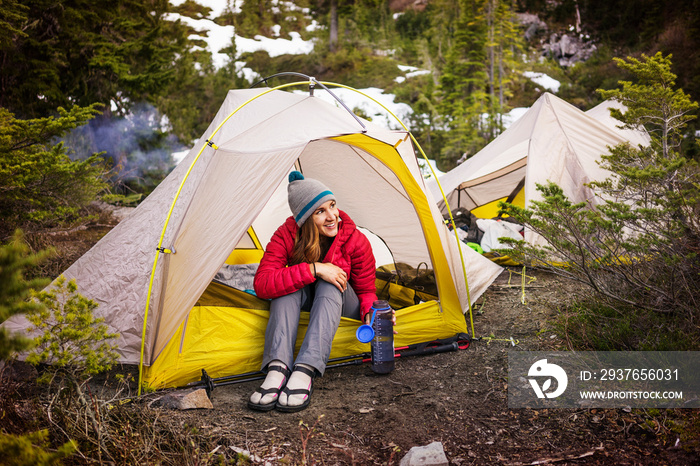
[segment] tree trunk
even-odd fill
[[[499,46],[499,80],[498,85],[499,89],[498,112],[498,126],[500,131],[502,127],[503,118],[504,100],[504,92],[503,77],[505,72],[504,69],[504,61],[502,48],[503,47]]]
[[[329,44],[331,52],[335,52],[337,48],[338,38],[338,21],[337,0],[331,0],[330,13],[330,37]]]
[[[489,112],[493,122],[496,120],[495,97],[495,63],[496,59],[495,54],[495,41],[496,5],[494,0],[489,0],[487,7],[488,41],[487,45],[488,49],[489,71],[488,70],[489,88],[489,94],[490,98],[489,103]],[[489,123],[487,130],[489,139],[492,139],[497,135],[493,123]]]

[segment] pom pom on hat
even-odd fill
[[[300,180],[304,180],[305,179],[303,174],[301,172],[294,170],[289,175],[289,183],[291,183],[294,181]]]
[[[335,200],[335,196],[324,184],[317,180],[309,178],[305,178],[303,174],[296,170],[289,173],[288,197],[288,201],[290,209],[298,226],[301,226],[319,206],[330,200]]]

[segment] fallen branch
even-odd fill
[[[517,463],[518,465],[523,466],[531,466],[542,465],[571,460],[575,460],[592,456],[597,452],[605,450],[604,449],[603,445],[596,447],[592,450],[587,451],[583,453],[566,453],[558,455],[554,457],[537,460],[530,463]]]
[[[531,285],[511,284],[492,284],[491,286],[495,287],[508,288],[544,288],[547,286],[543,285]]]

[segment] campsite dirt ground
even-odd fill
[[[235,449],[249,451],[252,464],[316,464],[333,465],[398,464],[411,448],[441,441],[450,465],[505,464],[509,465],[552,464],[684,465],[700,464],[700,440],[689,441],[677,427],[692,422],[696,434],[700,429],[700,417],[697,412],[665,410],[539,409],[509,409],[507,403],[507,351],[554,350],[566,348],[565,337],[556,333],[549,323],[556,318],[559,307],[577,291],[569,282],[528,269],[524,297],[519,270],[506,270],[479,300],[475,307],[474,325],[476,336],[491,337],[472,342],[469,348],[454,352],[398,359],[395,370],[389,375],[375,375],[367,364],[328,369],[323,377],[316,379],[310,408],[299,413],[253,412],[246,407],[246,400],[261,381],[254,381],[216,387],[212,393],[213,409],[180,411],[158,408],[157,420],[169,429],[196,430],[198,438],[207,440],[202,447],[229,460],[236,458]],[[108,228],[57,237],[51,241],[69,264],[85,252]]]
[[[529,271],[523,298],[520,276],[506,270],[476,304],[475,334],[492,337],[471,343],[469,348],[455,352],[398,359],[395,370],[389,375],[375,375],[367,364],[328,369],[323,377],[317,379],[310,407],[301,413],[253,412],[246,407],[247,398],[260,381],[216,387],[212,393],[213,410],[167,412],[167,422],[196,428],[210,436],[223,448],[235,447],[250,452],[255,463],[320,464],[398,464],[411,447],[441,442],[450,464],[613,464],[626,465],[649,464],[700,464],[698,445],[690,446],[676,442],[681,435],[674,431],[674,412],[664,413],[662,419],[644,410],[558,409],[509,409],[507,403],[507,351],[560,350],[566,343],[546,323],[556,317],[557,305],[573,296],[571,285],[551,275]]]

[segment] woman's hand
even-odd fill
[[[365,324],[369,325],[371,320],[372,315],[371,311],[365,315]],[[396,310],[392,309],[392,323],[395,327],[396,323],[396,316],[395,311]],[[398,333],[395,329],[393,332],[394,334],[398,334]]]
[[[348,278],[346,273],[339,267],[333,264],[316,262],[314,264],[316,272],[316,276],[334,285],[342,292],[346,290]]]

